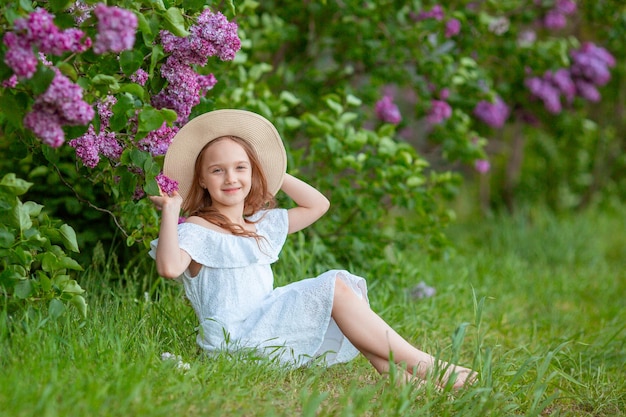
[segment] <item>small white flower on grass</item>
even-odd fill
[[[185,362],[184,363],[181,356],[179,356],[175,355],[169,352],[165,352],[161,354],[161,359],[164,361],[171,361],[169,360],[177,361],[177,369],[182,369],[180,370],[186,371],[190,369],[190,364]]]
[[[428,298],[434,296],[436,292],[435,288],[429,286],[422,280],[420,283],[413,287],[410,291],[411,296],[415,299],[419,299]]]

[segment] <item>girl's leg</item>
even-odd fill
[[[435,365],[436,359],[432,356],[416,348],[399,335],[340,279],[336,279],[335,292],[332,313],[332,317],[345,335],[370,361],[379,372],[383,373],[389,370],[388,359],[391,351],[395,363],[406,364],[408,371],[425,380]],[[445,386],[454,372],[456,376],[454,387],[459,388],[465,384],[473,373],[470,369],[458,366],[454,366],[440,360],[437,364],[439,370],[447,369],[441,381],[441,385]]]

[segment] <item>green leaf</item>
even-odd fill
[[[40,64],[32,78],[24,82],[24,84],[30,87],[34,95],[39,95],[45,92],[48,88],[52,81],[55,76],[55,72],[49,68],[41,64]]]
[[[64,313],[66,308],[65,306],[60,300],[56,299],[52,299],[49,304],[48,313],[51,318],[56,319],[60,317]]]
[[[121,85],[120,90],[122,92],[126,92],[131,94],[141,99],[143,99],[145,91],[143,87],[141,85],[134,83],[127,83]]]
[[[64,246],[69,250],[75,252],[79,252],[79,248],[77,242],[76,234],[73,228],[66,224],[64,224],[59,228]]]
[[[10,248],[14,242],[15,240],[15,236],[7,230],[5,229],[0,229],[0,248]]]
[[[0,182],[0,190],[6,191],[12,195],[17,196],[22,195],[34,184],[21,179],[15,177],[17,176],[13,173],[9,173],[4,176]]]
[[[29,214],[30,217],[35,217],[39,215],[44,206],[31,201],[28,201],[23,203],[23,207],[26,209]]]
[[[82,271],[83,269],[77,261],[72,258],[67,256],[62,256],[64,257],[58,258],[60,267],[69,269]]]
[[[131,50],[126,50],[121,53],[119,58],[120,66],[123,72],[128,76],[134,74],[141,66],[143,62],[144,54]]]
[[[160,128],[165,120],[164,115],[159,111],[155,109],[149,108],[147,109],[143,109],[139,114],[138,132],[148,132]]]
[[[42,268],[46,272],[54,272],[60,269],[60,262],[56,255],[51,252],[47,252],[40,255]]]
[[[24,206],[19,200],[18,203],[12,210],[14,224],[18,227],[20,231],[24,231],[32,227],[32,222],[28,208],[24,207]]]
[[[109,89],[114,92],[118,91],[120,87],[117,79],[110,75],[103,74],[99,74],[93,77],[92,77],[91,81],[93,85],[101,85],[105,86]]]
[[[146,182],[143,188],[144,188],[145,193],[149,195],[158,196],[160,192],[158,185],[158,183],[153,179],[150,180],[146,180]]]
[[[65,293],[69,293],[78,295],[82,294],[86,291],[85,290],[81,288],[79,284],[74,280],[69,280],[71,281],[68,281],[64,288],[61,290]]]
[[[33,287],[31,282],[29,279],[25,279],[17,282],[14,287],[14,292],[15,296],[21,299],[25,299],[29,297],[31,295]]]
[[[185,37],[189,35],[189,32],[185,28],[184,22],[184,18],[180,9],[175,7],[170,7],[166,12],[164,16],[164,27],[172,33],[177,36],[181,37]]]
[[[49,0],[48,3],[49,7],[52,12],[60,12],[65,10],[70,5],[71,1],[69,0]]]
[[[337,115],[340,115],[343,111],[343,106],[339,103],[331,98],[327,98],[326,100],[325,98],[325,102],[330,109],[334,111]]]
[[[351,94],[348,94],[346,98],[346,101],[348,105],[357,107],[362,105],[362,100],[355,96]]]
[[[280,99],[285,102],[293,106],[297,105],[301,102],[300,101],[293,93],[286,91],[282,91],[280,95]]]
[[[74,295],[70,300],[70,302],[79,312],[83,318],[86,318],[87,314],[87,304],[83,296],[81,295]]]

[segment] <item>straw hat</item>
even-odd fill
[[[286,154],[282,139],[273,124],[263,117],[253,112],[233,109],[224,109],[209,112],[196,117],[183,126],[175,136],[170,145],[165,156],[163,173],[168,177],[177,181],[179,185],[179,193],[184,199],[191,189],[194,173],[195,162],[200,151],[209,142],[220,137],[230,135],[240,137],[249,143],[255,150],[267,180],[268,191],[275,195],[281,187],[287,164]]]

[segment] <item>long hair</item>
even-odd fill
[[[244,220],[248,223],[256,223],[247,218],[261,210],[273,208],[276,204],[274,196],[268,190],[267,181],[254,148],[242,138],[235,136],[223,136],[207,143],[200,151],[195,162],[193,179],[189,193],[183,203],[183,211],[190,216],[198,216],[236,235],[259,238],[256,233],[246,230],[239,225],[233,223],[212,206],[212,199],[208,191],[200,186],[200,177],[204,153],[211,145],[223,140],[231,140],[243,147],[250,161],[252,171],[251,176],[251,188],[244,200]]]

